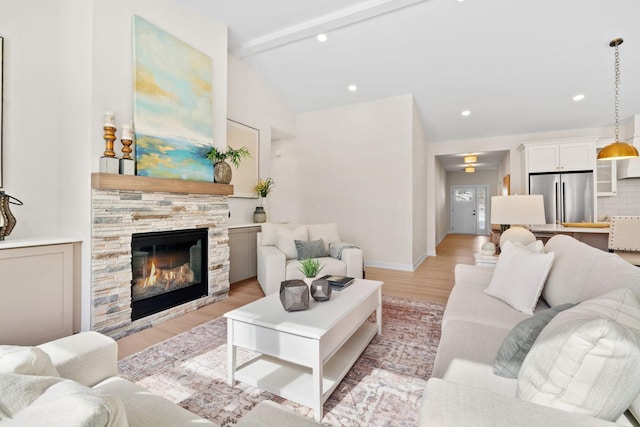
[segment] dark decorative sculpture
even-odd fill
[[[309,289],[304,281],[295,279],[296,280],[288,280],[281,282],[280,293],[280,299],[284,309],[289,312],[294,311],[306,310],[309,306]]]
[[[315,300],[320,302],[329,300],[331,295],[332,289],[330,284],[328,280],[321,279],[317,279],[312,282],[310,287],[310,291],[311,295]]]
[[[5,236],[8,236],[12,231],[16,224],[16,219],[13,215],[10,210],[9,204],[22,205],[23,203],[19,200],[12,196],[8,195],[3,191],[0,191],[0,240],[4,240]]]

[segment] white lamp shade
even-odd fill
[[[543,195],[512,195],[508,196],[491,196],[491,224],[510,225],[546,224],[545,216]]]

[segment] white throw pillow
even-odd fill
[[[544,251],[544,245],[542,241],[540,240],[535,240],[535,241],[525,244],[521,242],[511,242],[511,243],[520,248],[522,248],[534,253],[543,253]]]
[[[4,374],[13,373],[29,375],[42,375],[60,377],[59,373],[53,364],[48,354],[36,347],[8,345],[0,345],[0,374]]]
[[[94,390],[73,381],[54,377],[13,374],[0,374],[0,407],[7,420],[1,424],[8,427],[17,426],[45,427],[43,426],[92,427],[105,426],[124,427],[128,426],[124,404],[117,396],[98,390]]]
[[[582,303],[555,316],[542,331],[524,361],[518,376],[517,397],[523,400],[564,410],[614,421],[625,411],[640,391],[640,302],[630,289],[618,289],[607,294]]]
[[[329,223],[327,224],[315,224],[307,226],[309,240],[317,240],[322,239],[324,244],[325,250],[328,254],[329,250],[330,244],[342,242],[341,241],[338,231],[337,223]]]
[[[526,249],[521,248],[508,241],[504,245],[495,267],[493,275],[489,285],[484,292],[489,295],[499,299],[521,312],[532,315],[535,308],[547,276],[553,262],[554,253],[534,253]]]
[[[287,259],[297,259],[297,249],[295,244],[295,240],[307,241],[307,232],[306,227],[302,226],[293,230],[289,230],[284,228],[278,228],[277,231],[278,240],[276,246],[280,251],[284,253]]]
[[[261,237],[260,246],[276,246],[278,242],[277,230],[282,228],[283,229],[293,230],[301,226],[299,224],[285,223],[263,223],[261,226]]]

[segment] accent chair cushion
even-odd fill
[[[303,225],[293,230],[289,230],[285,228],[277,228],[277,234],[278,238],[276,246],[280,251],[284,253],[287,259],[297,259],[297,251],[295,241],[298,240],[307,240],[307,230]]]
[[[308,236],[309,240],[315,240],[322,239],[324,246],[325,252],[329,254],[329,246],[333,243],[338,243],[342,241],[338,232],[338,228],[336,223],[329,223],[327,224],[317,224],[307,225]]]
[[[523,362],[518,378],[517,397],[530,402],[604,419],[614,421],[625,411],[640,392],[640,302],[631,290],[622,288],[579,304],[556,315],[542,331]]]
[[[515,326],[504,339],[494,361],[493,370],[495,374],[506,378],[510,378],[514,379],[518,377],[518,373],[525,358],[540,333],[543,329],[558,313],[574,306],[574,304],[566,304],[538,312],[533,316],[522,321]]]
[[[309,258],[318,258],[327,256],[322,239],[312,240],[307,241],[303,240],[295,240],[295,244],[297,253],[297,260],[303,260]]]
[[[9,345],[0,345],[0,374],[5,374],[12,373],[30,375],[40,375],[58,377],[60,376],[57,370],[53,364],[49,356],[42,350],[36,347]]]
[[[484,292],[505,302],[515,309],[532,316],[544,284],[554,259],[554,253],[535,253],[517,246],[508,241],[504,244],[489,285]]]

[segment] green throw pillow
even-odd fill
[[[497,354],[494,364],[494,374],[508,378],[517,378],[522,364],[526,356],[540,333],[547,324],[560,312],[574,306],[576,304],[564,304],[540,312],[529,318],[522,321],[515,326],[505,338]]]
[[[309,241],[295,240],[295,244],[297,252],[297,260],[303,260],[309,258],[313,258],[326,257],[327,255],[322,238],[317,240]]]

